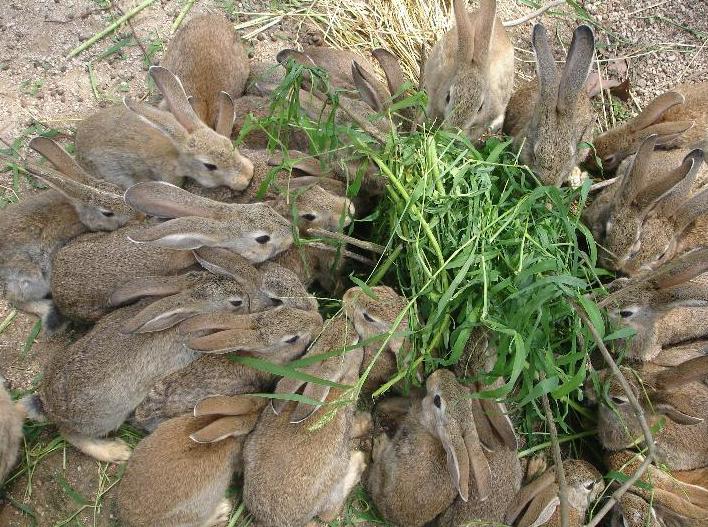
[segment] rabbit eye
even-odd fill
[[[623,318],[628,318],[632,316],[633,315],[633,311],[629,310],[621,310],[619,313],[619,315]]]
[[[115,213],[113,211],[107,210],[102,210],[101,213],[104,217],[108,218],[116,216],[115,215]]]
[[[623,398],[612,396],[614,397],[611,397],[612,402],[617,405],[620,405],[625,403],[625,401]]]
[[[584,484],[584,488],[589,491],[592,490],[593,487],[595,482],[593,481],[589,481]]]
[[[375,321],[376,320],[367,313],[368,312],[363,312],[362,316],[367,322],[374,323]]]
[[[269,242],[270,240],[270,236],[266,235],[261,235],[257,237],[256,236],[255,241],[260,244],[265,244]]]
[[[205,163],[207,162],[203,163],[203,164],[206,169],[210,171],[214,171],[218,169],[217,165],[210,163]]]
[[[447,106],[450,102],[451,98],[451,90],[448,90],[445,101],[445,102]]]
[[[437,408],[441,408],[441,399],[439,395],[437,394],[436,394],[433,399],[433,403]]]
[[[480,103],[478,110],[479,113],[482,109],[484,104],[484,100],[483,99]]]
[[[229,301],[231,305],[235,307],[239,307],[243,305],[243,301],[239,299],[233,299]]]
[[[297,335],[295,335],[285,340],[286,343],[291,344],[292,344],[298,341],[299,340],[299,336]]]
[[[302,218],[308,221],[313,221],[317,218],[316,214],[312,213],[306,213],[301,215]]]
[[[275,297],[270,297],[270,300],[274,306],[278,306],[283,305],[283,301],[279,298]]]

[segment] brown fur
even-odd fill
[[[17,460],[23,436],[23,432],[22,428],[25,415],[25,410],[19,405],[15,405],[0,381],[0,485],[14,466]]]

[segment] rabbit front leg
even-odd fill
[[[319,518],[326,523],[334,521],[339,516],[343,509],[347,498],[354,486],[359,482],[366,467],[365,453],[357,450],[352,452],[346,472],[339,484],[335,486],[329,497],[328,508],[318,514]]]
[[[232,508],[232,503],[225,497],[218,505],[211,516],[209,518],[201,527],[215,527],[223,525],[228,522],[229,518]]]
[[[103,439],[95,438],[76,433],[59,430],[65,440],[84,454],[97,460],[109,463],[122,463],[127,461],[130,457],[132,452],[130,447],[122,440],[118,438],[110,439]]]

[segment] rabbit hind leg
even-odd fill
[[[109,439],[103,439],[95,438],[71,432],[66,432],[60,430],[62,437],[69,443],[86,455],[100,461],[111,463],[121,463],[127,461],[130,457],[132,452],[128,444],[119,438]]]
[[[359,482],[366,467],[365,453],[358,451],[354,451],[350,458],[346,473],[340,482],[334,488],[329,499],[329,508],[318,514],[319,518],[326,523],[334,521],[340,514],[344,507],[346,500],[354,486]]]

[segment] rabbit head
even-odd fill
[[[111,183],[93,178],[83,170],[69,154],[55,142],[50,139],[42,137],[35,137],[29,142],[29,146],[50,161],[56,170],[32,164],[28,165],[28,171],[59,192],[73,205],[81,222],[91,231],[113,231],[125,225],[128,221],[136,216],[135,212],[123,202],[121,189]]]
[[[505,515],[505,523],[519,527],[527,527],[543,525],[560,527],[560,520],[558,511],[560,502],[559,495],[559,487],[556,481],[555,469],[552,467],[539,477],[520,489]],[[573,516],[582,522],[591,504],[600,497],[604,489],[604,484],[602,476],[596,468],[585,461],[576,459],[567,459],[563,463],[568,490],[568,502],[573,511]]]
[[[130,239],[137,243],[146,243],[160,247],[186,250],[204,247],[222,247],[238,253],[251,262],[262,262],[282,252],[292,244],[293,237],[290,223],[264,203],[244,204],[225,204],[197,196],[168,183],[162,182],[141,182],[126,190],[125,201],[133,208],[151,216],[173,219],[139,232]]]
[[[542,183],[548,185],[561,185],[578,162],[580,145],[589,136],[594,118],[592,108],[584,89],[585,83],[591,67],[594,50],[594,36],[590,27],[583,25],[574,31],[565,66],[559,78],[546,30],[542,24],[536,24],[533,29],[532,42],[536,55],[538,83],[538,93],[531,117],[523,133],[515,139],[518,145],[523,144],[521,160],[532,169]]]
[[[322,318],[317,311],[306,311],[284,307],[280,307],[259,313],[241,315],[232,313],[209,314],[191,318],[180,325],[180,332],[188,334],[199,334],[189,340],[188,347],[201,353],[220,354],[235,352],[266,357],[283,357],[295,358],[303,353],[311,341],[322,330]]]
[[[209,188],[224,185],[235,190],[242,190],[247,187],[253,174],[253,164],[236,149],[229,138],[208,127],[200,118],[190,104],[181,82],[173,73],[163,67],[151,66],[149,72],[166,101],[179,129],[166,128],[162,119],[155,119],[155,109],[136,103],[129,99],[125,99],[126,106],[138,115],[147,123],[163,132],[166,137],[173,141],[180,154],[184,177],[191,177],[205,187]],[[220,95],[220,106],[219,119],[230,122],[228,135],[234,119],[233,100],[223,91]],[[217,128],[222,132],[228,127],[217,124]],[[180,135],[180,140],[172,139],[176,135]]]
[[[600,158],[603,172],[611,172],[617,169],[623,160],[637,151],[642,143],[650,136],[656,135],[656,145],[661,147],[672,145],[674,141],[693,126],[693,121],[680,121],[662,122],[662,118],[668,110],[684,103],[685,97],[676,91],[669,91],[659,96],[653,100],[644,108],[640,114],[627,122],[598,136],[593,142],[595,151],[590,153],[586,161],[591,168],[598,168],[595,159]]]
[[[453,0],[456,27],[445,35],[432,50],[425,65],[423,86],[428,94],[428,115],[433,119],[461,129],[471,139],[476,140],[490,127],[498,129],[501,125],[505,108],[510,96],[513,83],[513,48],[500,21],[496,17],[497,0],[481,0],[479,11],[472,15],[467,12],[466,0]]]

